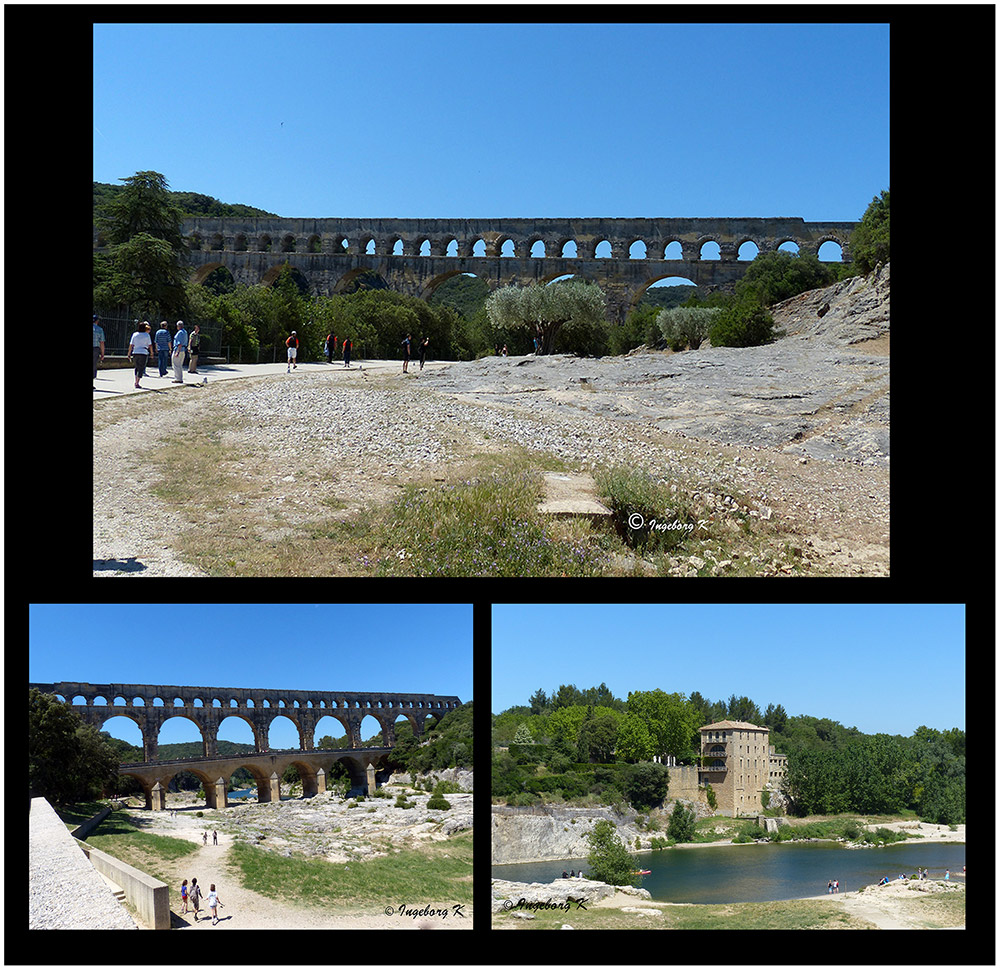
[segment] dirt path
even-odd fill
[[[225,929],[427,929],[467,928],[445,920],[417,920],[399,915],[386,916],[376,904],[356,912],[325,909],[319,906],[297,905],[270,899],[240,885],[238,871],[227,859],[234,839],[226,833],[218,832],[218,844],[213,844],[212,833],[209,829],[207,845],[203,844],[202,833],[207,830],[198,819],[179,814],[172,817],[165,813],[149,831],[191,841],[199,846],[197,852],[167,865],[170,871],[170,901],[172,929],[186,928],[215,931]],[[190,905],[187,914],[181,914],[180,884],[185,879],[195,878],[204,890],[197,921]],[[207,903],[208,888],[214,883],[223,906],[218,909],[219,922],[213,926]]]

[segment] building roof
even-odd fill
[[[756,725],[748,722],[728,720],[725,720],[702,726],[699,731],[723,729],[750,729],[758,731],[769,731],[769,727]]]

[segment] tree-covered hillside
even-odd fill
[[[179,208],[184,217],[276,217],[278,215],[249,205],[225,203],[211,196],[193,192],[168,191],[168,195],[171,202]],[[95,217],[104,205],[124,190],[124,186],[98,182],[94,181],[94,205]]]
[[[733,695],[713,702],[697,691],[688,696],[656,689],[630,692],[626,700],[615,697],[605,684],[585,690],[565,684],[548,694],[540,688],[526,701],[492,717],[493,746],[507,751],[493,751],[493,796],[519,804],[531,804],[541,800],[595,798],[608,802],[627,796],[637,766],[674,758],[678,764],[699,764],[700,726],[724,720],[744,721],[770,727],[770,744],[789,757],[786,790],[796,814],[855,812],[878,814],[913,810],[923,819],[938,823],[965,822],[965,732],[956,727],[942,732],[922,725],[911,736],[868,734],[829,718],[788,714],[781,703],[770,703],[763,709],[749,697]]]

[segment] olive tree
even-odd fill
[[[606,303],[604,295],[597,285],[578,280],[568,280],[546,285],[532,283],[524,287],[513,285],[500,288],[489,297],[486,307],[491,326],[496,329],[509,328],[527,328],[533,331],[540,343],[539,354],[551,354],[557,332],[564,326],[594,326],[604,321]]]

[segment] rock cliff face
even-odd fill
[[[890,265],[880,265],[869,274],[849,279],[825,288],[811,290],[775,305],[771,310],[777,328],[785,330],[787,336],[806,336],[825,337],[839,344],[852,344],[886,335],[890,332]]]
[[[496,865],[556,859],[585,858],[591,849],[585,838],[600,819],[607,819],[615,825],[619,835],[632,849],[638,836],[648,845],[648,835],[639,832],[633,821],[608,809],[560,808],[547,808],[544,815],[494,806],[492,814],[492,862]]]

